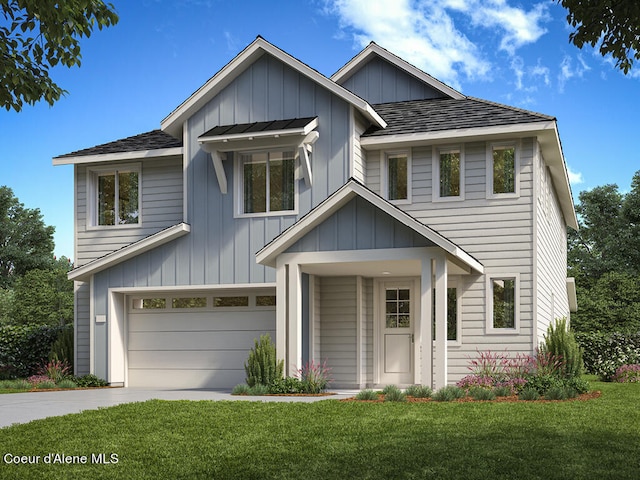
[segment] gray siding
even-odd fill
[[[289,248],[288,252],[322,251],[417,247],[432,246],[425,238],[360,197],[355,197],[321,224],[313,229]]]
[[[449,348],[449,379],[454,382],[468,373],[469,357],[476,358],[476,350],[507,350],[511,352],[531,352],[535,330],[533,315],[533,240],[534,236],[533,219],[534,204],[533,200],[534,152],[535,139],[522,139],[519,148],[520,172],[519,181],[520,193],[517,198],[488,199],[486,191],[486,144],[482,142],[465,144],[465,201],[432,202],[432,146],[412,148],[412,203],[397,206],[457,244],[481,262],[485,268],[485,275],[462,277],[463,293],[461,300],[462,322],[462,345]],[[520,334],[513,335],[486,334],[486,319],[489,314],[486,310],[486,278],[503,274],[520,274]],[[379,170],[381,151],[367,151],[367,185],[379,194],[380,183]]]
[[[320,358],[327,361],[327,365],[331,367],[334,387],[352,387],[355,383],[357,350],[356,345],[357,312],[356,295],[356,277],[315,277],[320,284],[321,295],[320,314],[321,319]]]
[[[445,97],[443,94],[420,80],[377,56],[341,83],[344,87],[372,104]]]
[[[362,294],[361,313],[363,317],[362,328],[362,334],[363,343],[361,353],[362,377],[366,385],[373,385],[373,372],[374,358],[373,354],[374,344],[374,316],[373,293],[373,278],[362,278]]]
[[[353,169],[352,176],[361,183],[365,183],[366,173],[366,166],[364,158],[365,156],[362,150],[360,142],[361,135],[365,132],[367,125],[364,119],[358,114],[354,114],[354,129],[352,135],[353,165]]]
[[[88,282],[74,282],[75,298],[75,334],[76,338],[75,349],[76,358],[75,369],[75,375],[84,375],[90,373],[90,287]]]
[[[536,261],[537,283],[537,336],[533,344],[541,342],[550,322],[556,318],[569,317],[568,302],[566,284],[567,260],[567,241],[566,224],[562,215],[550,174],[543,159],[540,154],[537,163],[538,182],[536,184],[537,195],[536,208]]]
[[[141,184],[140,201],[142,222],[139,226],[91,228],[90,223],[91,212],[89,210],[91,202],[88,196],[91,190],[87,184],[87,172],[92,168],[85,165],[76,165],[75,176],[77,192],[76,205],[76,240],[77,256],[75,260],[76,266],[80,266],[182,221],[183,213],[182,197],[183,191],[182,157],[146,159],[141,162],[123,162],[127,163],[141,163],[142,169],[140,179]],[[109,164],[100,164],[100,168],[112,165],[117,168],[118,163]]]

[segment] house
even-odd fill
[[[243,365],[255,338],[269,332],[290,375],[307,361],[327,361],[337,387],[420,384],[438,387],[460,380],[478,349],[533,353],[552,318],[566,316],[576,308],[575,285],[566,275],[566,229],[578,227],[556,122],[554,117],[465,96],[372,42],[330,78],[259,37],[160,122],[161,129],[53,158],[54,165],[73,165],[75,189],[75,268],[68,277],[75,281],[76,374],[93,373],[115,385],[151,387],[229,388],[244,381]]]

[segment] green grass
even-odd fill
[[[149,401],[42,420],[0,429],[0,454],[45,455],[50,452],[89,456],[94,453],[118,454],[118,464],[104,465],[6,465],[0,456],[0,478],[79,478],[274,479],[413,478],[454,479],[636,479],[640,466],[640,384],[611,384],[593,383],[594,388],[604,391],[602,397],[585,402],[517,403],[394,403],[339,402],[330,400],[309,404],[300,403]]]

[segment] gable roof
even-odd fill
[[[461,93],[418,68],[373,42],[369,42],[371,43],[355,56],[335,73],[330,77],[334,82],[341,84],[354,74],[374,57],[377,56],[382,58],[393,65],[407,72],[426,84],[442,93],[446,96],[455,99],[467,98]]]
[[[384,128],[386,124],[376,111],[364,100],[297,59],[258,36],[255,40],[219,71],[161,122],[161,129],[166,132],[178,138],[182,135],[182,126],[183,122],[213,98],[228,85],[251,64],[264,54],[269,54],[344,100],[355,107],[372,123]]]
[[[275,267],[277,257],[314,228],[320,224],[357,196],[362,198],[389,215],[397,221],[405,225],[437,246],[441,248],[456,260],[470,269],[480,273],[484,272],[484,266],[471,255],[455,244],[431,228],[417,220],[399,208],[375,193],[356,180],[351,178],[348,182],[298,221],[275,238],[258,252],[256,254],[257,263],[269,266]]]
[[[125,138],[88,148],[72,152],[54,157],[53,164],[57,165],[83,163],[89,163],[93,161],[100,161],[141,158],[147,157],[171,155],[182,155],[182,141],[171,136],[157,129],[152,131]],[[120,158],[125,156],[126,153],[126,158]]]

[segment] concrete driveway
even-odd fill
[[[318,397],[242,396],[233,396],[228,392],[204,390],[149,389],[139,388],[105,388],[97,389],[58,391],[43,391],[0,395],[0,428],[19,423],[25,423],[38,419],[54,416],[58,416],[127,403],[146,401],[151,399],[174,400],[209,400],[213,401],[228,400],[236,400],[274,402],[311,402],[347,398],[355,395],[358,391],[336,391],[335,395]]]

